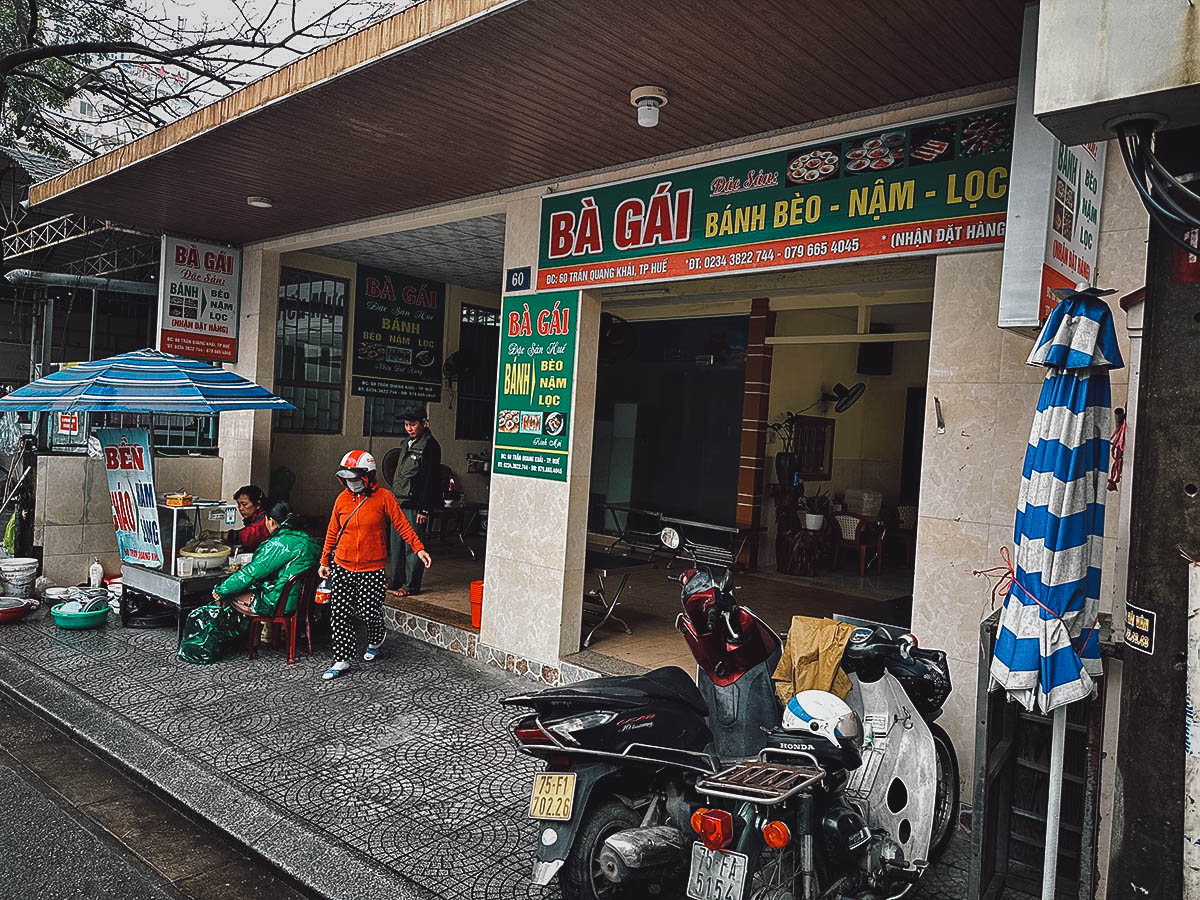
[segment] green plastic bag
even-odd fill
[[[19,514],[19,510],[13,513],[9,520],[5,529],[2,543],[4,547],[10,555],[16,556],[16,541],[17,523]]]
[[[225,654],[241,647],[248,630],[248,618],[232,608],[214,603],[201,607],[190,612],[185,624],[183,638],[178,651],[179,658],[187,662],[204,665],[216,662]]]

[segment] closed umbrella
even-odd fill
[[[149,349],[144,349],[96,361],[79,363],[39,379],[0,399],[0,411],[53,411],[57,412],[96,411],[171,414],[215,414],[223,411],[265,409],[294,409],[291,404],[262,387],[232,372],[205,362]]]
[[[990,672],[992,689],[1002,688],[1026,709],[1054,713],[1043,898],[1053,897],[1066,704],[1091,696],[1101,668],[1097,630],[1111,408],[1109,370],[1123,366],[1110,309],[1100,297],[1112,291],[1067,291],[1047,320],[1027,363],[1047,368],[1025,457],[1014,530],[1014,573],[1003,608]]]

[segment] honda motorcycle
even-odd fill
[[[730,570],[696,564],[673,579],[680,584],[683,610],[675,622],[698,665],[697,683],[679,667],[663,667],[642,675],[598,678],[505,699],[504,704],[529,709],[508,725],[517,748],[545,762],[545,770],[535,774],[529,815],[541,825],[531,881],[544,886],[557,876],[566,900],[662,897],[714,900],[896,900],[912,890],[928,863],[949,842],[958,805],[958,768],[951,741],[935,721],[951,688],[945,653],[917,648],[914,636],[865,621],[854,629],[841,663],[854,686],[845,700],[824,691],[803,691],[781,706],[771,678],[784,648],[780,636],[735,598]],[[663,530],[663,544],[687,557],[688,545],[670,528]]]

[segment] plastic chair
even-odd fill
[[[303,620],[308,654],[312,654],[310,607],[316,590],[318,570],[314,568],[291,576],[285,584],[273,615],[252,616],[250,620],[248,650],[250,659],[254,659],[260,640],[262,623],[270,623],[272,627],[272,647],[278,647],[278,627],[282,627],[286,635],[288,656],[287,663],[294,664],[298,621]],[[295,591],[299,592],[295,608],[291,613],[285,612],[289,596]]]
[[[916,531],[917,523],[918,507],[914,505],[901,505],[896,508],[898,526],[895,533],[905,545],[905,560],[908,566],[914,565]]]
[[[841,514],[833,516],[839,532],[834,551],[834,568],[838,566],[841,550],[845,548],[857,549],[859,557],[859,578],[865,577],[867,551],[874,543],[876,552],[877,575],[881,573],[883,541],[883,529],[873,527],[877,524],[871,519],[863,518],[850,514]],[[873,535],[868,532],[873,529],[875,533]]]

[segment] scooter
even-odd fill
[[[506,699],[504,704],[532,709],[510,722],[510,734],[520,750],[545,761],[545,770],[535,775],[529,815],[541,825],[531,881],[545,886],[557,876],[566,900],[685,896],[698,900],[899,899],[911,890],[927,862],[949,839],[957,806],[958,774],[951,743],[933,723],[951,687],[943,653],[916,649],[912,635],[894,637],[884,626],[856,628],[842,663],[855,687],[847,699],[862,711],[825,692],[806,691],[781,708],[771,678],[784,647],[779,635],[735,599],[730,570],[693,563],[694,567],[671,579],[680,583],[683,611],[675,621],[698,664],[698,685],[679,667],[660,668],[639,676],[599,678]],[[662,541],[671,550],[682,551],[679,533],[664,528]]]

